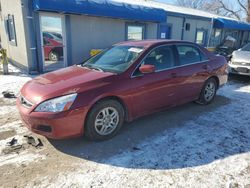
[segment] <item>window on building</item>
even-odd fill
[[[215,29],[214,37],[215,36],[217,38],[219,38],[221,35],[222,30],[220,29]]]
[[[129,40],[143,40],[144,38],[145,30],[145,26],[141,25],[127,25],[127,30],[126,39]]]
[[[211,44],[209,45],[214,46],[215,46],[219,45],[221,41],[221,37],[222,31],[221,29],[214,29],[214,34],[215,35],[211,36]]]
[[[197,30],[196,35],[196,42],[195,40],[196,43],[201,45],[205,45],[206,36],[207,32],[204,30]]]
[[[199,63],[197,62],[203,61],[207,59],[205,56],[206,55],[202,55],[201,56],[202,52],[200,52],[200,50],[193,46],[183,45],[178,45],[177,48],[179,57],[180,65],[186,65],[194,63]]]
[[[185,28],[186,31],[190,31],[190,23],[186,23]]]
[[[8,32],[9,40],[11,44],[16,45],[16,34],[15,27],[14,16],[12,15],[8,15],[7,24]]]

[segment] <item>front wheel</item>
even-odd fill
[[[58,53],[55,51],[51,51],[49,54],[49,60],[54,62],[59,61],[60,57]]]
[[[213,78],[211,78],[207,80],[204,85],[202,89],[198,100],[196,101],[197,103],[205,105],[211,103],[213,100],[216,94],[218,86],[217,87],[217,83],[215,79]]]
[[[99,141],[97,140],[105,140],[111,138],[116,135],[119,130],[121,127],[124,121],[124,110],[121,104],[118,102],[114,100],[106,100],[96,104],[91,110],[88,115],[86,122],[85,129],[85,136],[91,140]]]

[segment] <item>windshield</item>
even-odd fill
[[[234,48],[234,47],[236,43],[236,39],[230,36],[226,36],[228,37],[225,37],[221,45],[218,46],[221,46],[229,48]]]
[[[85,62],[82,66],[106,72],[122,73],[136,60],[139,55],[143,52],[144,48],[140,46],[115,46],[107,50],[105,50],[99,54],[91,58]]]
[[[241,50],[242,51],[250,51],[250,43],[248,43],[248,44],[244,46]]]

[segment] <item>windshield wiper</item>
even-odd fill
[[[100,71],[101,72],[105,72],[100,68],[96,67],[92,67],[91,69]]]
[[[98,67],[96,67],[92,65],[87,64],[83,64],[82,67],[86,67],[90,69],[95,70],[102,72],[104,72],[104,70]]]

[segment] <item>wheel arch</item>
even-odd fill
[[[124,113],[125,121],[128,121],[129,119],[129,113],[128,108],[126,104],[122,98],[117,96],[106,96],[102,97],[98,99],[92,104],[91,105],[86,115],[85,121],[85,123],[87,119],[90,112],[96,104],[103,102],[101,101],[109,100],[113,100],[118,102],[119,103],[120,103],[124,110]]]
[[[215,79],[217,85],[217,89],[218,89],[220,85],[220,81],[218,77],[215,75],[212,76],[207,79],[207,80],[212,78]]]

